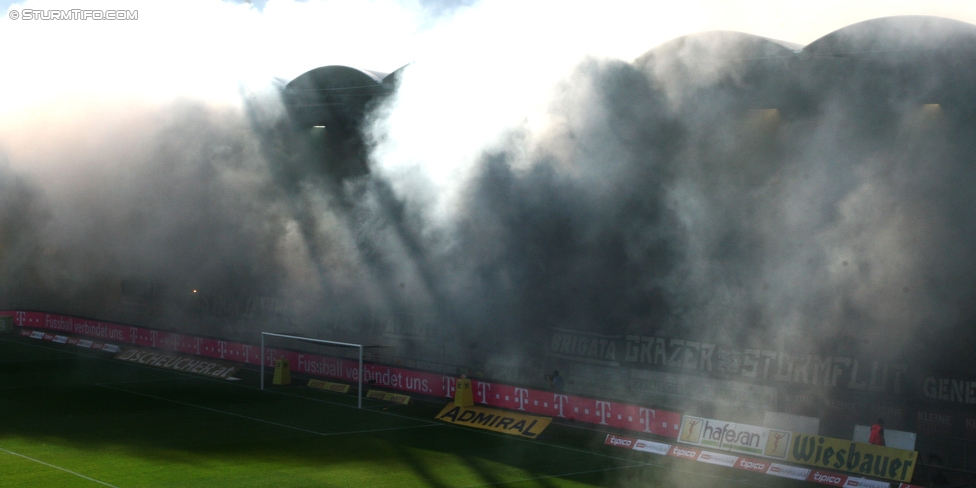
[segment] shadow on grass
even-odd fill
[[[613,466],[611,459],[573,451],[563,451],[549,444],[452,426],[432,420],[443,405],[421,403],[406,407],[390,406],[390,410],[352,408],[355,398],[293,387],[270,392],[257,390],[258,378],[255,371],[241,371],[242,382],[230,382],[188,377],[164,370],[141,367],[89,353],[80,355],[73,348],[39,347],[34,343],[6,338],[0,339],[0,358],[24,358],[0,363],[0,384],[3,391],[0,403],[0,443],[15,437],[52,445],[59,444],[81,452],[124,452],[155,464],[202,468],[210,464],[236,465],[273,464],[292,470],[328,471],[356,466],[388,472],[409,471],[422,486],[504,485],[514,479],[535,479],[535,487],[559,487],[554,477],[584,468],[598,470]],[[570,436],[565,441],[585,445],[589,440],[588,435],[581,439]]]
[[[219,486],[201,480],[233,478],[259,486],[428,486],[438,488],[469,486],[520,486],[546,488],[565,486],[715,486],[805,486],[801,483],[747,474],[745,481],[731,480],[717,468],[603,446],[604,434],[553,424],[545,431],[545,442],[446,424],[433,419],[444,403],[414,402],[407,407],[366,402],[373,409],[355,409],[355,398],[296,386],[260,391],[257,371],[240,371],[241,382],[218,381],[125,363],[67,346],[63,348],[0,337],[0,446],[24,438],[31,445],[61,445],[74,450],[73,456],[100,462],[118,452],[120,470],[130,469],[125,462],[153,475],[157,466],[170,472],[170,486],[191,477],[196,481],[179,486]],[[672,463],[685,463],[674,469]]]

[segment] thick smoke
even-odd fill
[[[82,111],[84,122],[53,134],[45,120],[23,124],[2,141],[11,164],[0,166],[0,258],[4,307],[46,310],[252,341],[259,329],[299,331],[325,337],[397,346],[397,359],[479,371],[537,383],[552,364],[544,354],[552,327],[606,334],[654,335],[808,354],[847,354],[894,360],[922,349],[962,354],[971,345],[976,285],[972,100],[963,87],[972,86],[971,26],[915,31],[908,24],[888,24],[893,35],[864,30],[822,40],[799,53],[755,37],[725,33],[665,43],[633,63],[599,57],[576,60],[552,90],[525,63],[512,70],[501,61],[432,59],[405,68],[398,92],[373,110],[363,132],[370,149],[365,176],[336,171],[347,163],[321,149],[321,134],[291,125],[273,90],[246,92],[242,108],[191,100]],[[951,367],[931,357],[932,368]]]
[[[970,58],[971,32],[956,23],[949,39],[907,29],[933,20],[911,19],[887,24],[886,39],[874,31],[846,33],[852,39],[829,38],[800,55],[768,42],[736,34],[707,35],[662,46],[635,64],[594,60],[583,62],[554,95],[545,128],[518,130],[479,158],[448,218],[423,222],[423,208],[436,208],[421,191],[395,182],[407,207],[419,207],[419,234],[438,237],[424,246],[438,283],[452,283],[444,290],[427,289],[454,308],[450,328],[496,340],[492,352],[538,343],[546,326],[619,334],[652,333],[754,347],[836,352],[890,359],[922,344],[941,350],[940,337],[954,337],[972,323],[971,297],[974,290],[972,211],[971,113],[959,100],[957,80],[973,79],[961,60]],[[380,171],[373,178],[400,178]]]

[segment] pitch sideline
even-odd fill
[[[651,461],[639,462],[619,456],[580,449],[572,447],[531,439],[521,439],[516,437],[504,436],[523,442],[534,442],[548,447],[633,463],[618,469],[625,469],[649,466],[657,467],[677,472],[694,473],[701,474],[696,471],[683,469]],[[429,426],[438,426],[457,429],[471,430],[460,426],[438,423],[431,420],[421,419],[387,411],[365,408],[361,411],[424,422],[429,425],[412,426],[407,428],[417,428]],[[56,351],[75,356],[81,356],[106,362],[118,364],[114,359],[104,358],[93,355],[87,355],[39,344],[34,344],[6,339],[0,339],[0,341],[8,342]],[[342,403],[292,394],[282,391],[264,390],[269,393],[301,399],[307,401],[329,404],[345,408],[357,409],[357,407]],[[225,383],[221,380],[173,371],[166,371],[171,374],[194,380],[201,380]],[[259,419],[251,419],[258,421],[323,436],[338,435],[343,433],[332,434],[322,433],[276,423]],[[742,481],[722,476],[705,475],[705,476],[737,484],[746,484]],[[250,417],[191,404],[184,404],[189,406],[246,418]],[[127,393],[151,397],[151,395],[111,387],[106,384],[95,384],[102,387],[119,390]],[[252,390],[261,390],[257,387],[236,383],[231,383],[237,387]],[[503,434],[476,430],[477,434],[502,437]],[[121,363],[126,365],[146,369],[159,369],[139,364]],[[561,474],[537,478],[539,479],[567,476],[572,474]],[[157,397],[153,397],[166,401],[183,403],[178,401]],[[370,432],[397,429],[378,429]],[[761,485],[749,484],[749,486],[767,486]],[[610,468],[606,470],[614,470],[618,468]],[[490,485],[474,485],[478,486],[492,486]]]
[[[89,477],[62,467],[58,466],[9,450],[0,447],[0,451],[16,456],[62,471],[79,477],[99,484],[113,488],[119,488],[114,485]]]

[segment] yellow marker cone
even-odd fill
[[[279,358],[276,362],[273,383],[275,385],[290,385],[291,383],[289,361],[285,358]]]
[[[465,375],[462,375],[461,379],[457,380],[455,392],[454,403],[456,406],[464,408],[473,406],[473,396],[471,380],[467,379]]]

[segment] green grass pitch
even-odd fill
[[[444,403],[420,401],[406,407],[364,400],[364,410],[355,409],[356,397],[295,386],[260,391],[257,371],[239,371],[240,381],[220,381],[112,360],[110,355],[8,335],[0,337],[0,487],[464,487],[487,486],[534,487],[636,486],[660,487],[745,486],[794,487],[813,485],[604,446],[604,434],[565,424],[552,424],[539,439],[532,440],[446,424],[433,419]]]

